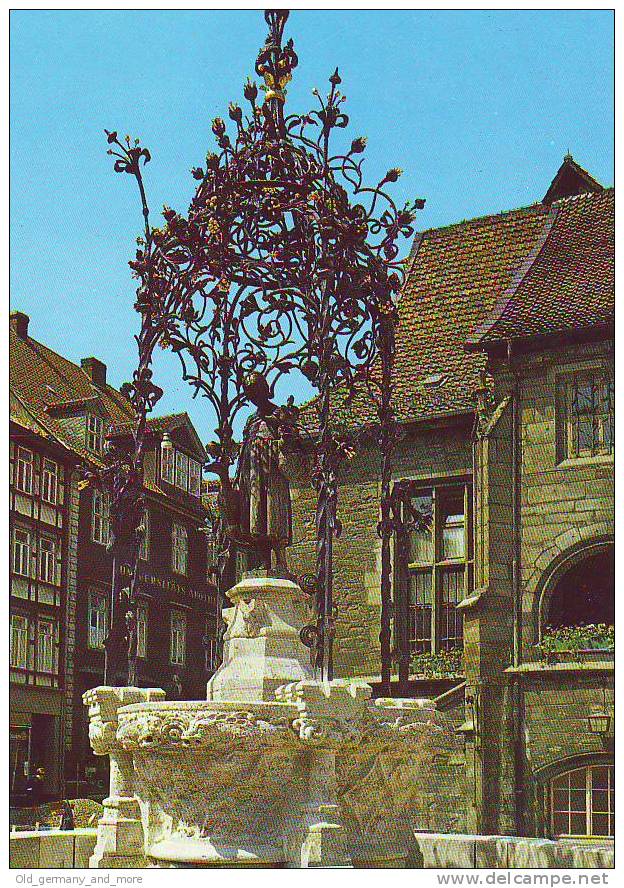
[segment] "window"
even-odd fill
[[[87,414],[87,427],[86,444],[88,449],[95,453],[102,454],[104,447],[104,421],[101,416],[94,414]]]
[[[170,446],[166,448],[162,447],[161,450],[161,476],[162,480],[174,485],[175,477],[175,449]]]
[[[142,521],[142,529],[139,553],[140,558],[145,561],[149,561],[150,531],[150,515],[148,510],[146,509],[143,514]]]
[[[571,458],[611,454],[614,447],[614,392],[613,379],[605,374],[597,372],[592,374],[580,374],[566,386],[566,457]]]
[[[31,451],[21,447],[17,447],[17,452],[15,466],[14,484],[16,489],[28,494],[33,493],[33,454]]]
[[[18,614],[11,614],[10,655],[10,665],[14,668],[27,669],[29,664],[29,629],[28,620],[25,616]]]
[[[55,649],[55,624],[53,620],[39,619],[37,629],[37,671],[47,673],[57,673]]]
[[[41,496],[44,501],[53,504],[57,504],[58,490],[58,477],[59,467],[57,463],[50,459],[44,458],[43,460],[41,486]]]
[[[209,525],[206,537],[207,546],[206,569],[206,580],[210,583],[214,583],[217,574],[219,557],[222,548],[219,527],[215,520]]]
[[[204,637],[205,659],[205,667],[207,672],[212,672],[216,669],[217,663],[217,646],[216,631],[215,627],[210,624],[207,624],[206,629],[206,633]]]
[[[556,836],[614,836],[614,812],[615,794],[614,767],[609,765],[601,765],[575,769],[558,776],[551,781],[550,792],[552,833]]]
[[[397,546],[397,570],[398,594],[407,597],[403,611],[408,621],[409,648],[412,653],[436,653],[462,647],[463,640],[462,616],[456,605],[468,595],[472,585],[472,543],[470,531],[470,498],[468,485],[419,488],[411,483],[404,483],[402,492],[403,521],[408,525],[402,546]]]
[[[88,620],[88,647],[96,649],[103,649],[108,632],[108,602],[106,594],[93,591],[89,595]]]
[[[32,550],[31,535],[29,531],[22,528],[17,527],[14,529],[13,550],[13,571],[17,574],[27,577],[31,575],[31,556]]]
[[[188,491],[192,496],[199,497],[201,496],[201,464],[195,460],[189,458],[188,463]]]
[[[184,665],[185,659],[186,633],[186,618],[184,614],[176,611],[171,612],[170,633],[170,663],[173,665]]]
[[[147,658],[147,642],[148,620],[148,606],[145,604],[138,604],[136,611],[136,653],[139,658]]]
[[[53,538],[42,537],[39,542],[39,578],[44,582],[55,584],[57,580],[56,561],[56,542]]]
[[[172,565],[175,572],[183,575],[187,575],[188,549],[188,536],[186,528],[180,524],[174,521],[172,531]]]
[[[110,503],[108,493],[93,488],[92,495],[92,540],[97,543],[107,545],[110,535]]]
[[[176,451],[176,457],[175,486],[186,491],[188,486],[188,480],[189,460],[187,455],[180,451]]]

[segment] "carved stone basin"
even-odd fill
[[[372,701],[369,685],[352,679],[321,683],[308,678],[307,653],[288,620],[301,609],[300,590],[290,582],[296,607],[277,600],[275,580],[270,580],[261,608],[262,583],[242,584],[230,595],[236,604],[229,614],[225,658],[206,701],[166,702],[162,690],[132,688],[98,688],[84,694],[90,717],[90,738],[95,752],[111,758],[111,787],[91,866],[336,866],[405,863],[414,829],[452,830],[448,812],[460,809],[462,763],[459,738],[430,701]],[[263,699],[246,698],[246,688],[261,686]],[[237,699],[218,699],[217,689],[229,688]],[[257,647],[261,638],[270,668]],[[441,759],[447,762],[446,770],[437,767]],[[278,677],[287,682],[274,687]]]

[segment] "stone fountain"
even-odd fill
[[[443,831],[460,827],[462,759],[459,740],[430,700],[371,700],[371,686],[356,680],[315,681],[310,673],[309,652],[298,636],[310,616],[308,598],[293,580],[264,576],[248,576],[229,591],[232,607],[225,609],[224,663],[208,683],[206,701],[168,702],[162,689],[97,687],[83,695],[90,717],[89,734],[94,753],[110,755],[110,786],[90,867],[277,866],[281,867],[407,865],[415,827]],[[448,764],[441,779],[438,764],[441,758]]]

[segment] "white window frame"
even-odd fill
[[[88,604],[87,635],[87,644],[90,649],[99,650],[103,650],[109,627],[109,603],[106,593],[95,590],[90,590]],[[96,619],[93,621],[94,615]]]
[[[14,486],[17,491],[31,495],[33,492],[34,468],[34,453],[28,449],[17,445],[16,452],[14,478]]]
[[[180,611],[172,610],[170,617],[170,665],[184,666],[186,653],[186,638],[187,624],[186,615]]]
[[[173,485],[175,484],[176,449],[172,447],[167,448],[161,448],[161,479],[166,482]]]
[[[41,488],[41,499],[46,502],[52,504],[57,504],[58,500],[59,476],[59,464],[45,456],[42,461]]]
[[[180,489],[186,492],[188,489],[189,458],[186,453],[180,451],[176,451],[175,466],[175,486]]]
[[[141,537],[139,551],[139,558],[144,561],[149,561],[150,545],[150,514],[148,509],[144,509],[142,519],[143,531]]]
[[[29,638],[29,622],[28,617],[22,614],[12,613],[10,617],[11,630],[10,637],[10,667],[20,669],[29,669],[29,651],[30,647]]]
[[[572,769],[557,775],[550,782],[550,822],[552,835],[568,837],[593,837],[606,838],[614,835],[614,807],[611,803],[611,790],[615,791],[614,774],[614,766],[609,764],[596,764]],[[571,775],[580,772],[584,772],[585,796],[584,811],[571,808],[570,794],[566,808],[555,808],[554,794],[557,789],[565,791],[565,778],[567,778],[569,794],[571,783]],[[607,810],[594,811],[593,790],[593,772],[599,769],[607,769],[608,773],[607,798]],[[593,832],[593,821],[594,815],[607,816],[607,821],[609,832],[606,834]],[[569,831],[562,833],[555,833],[555,814],[566,814],[568,818]],[[571,828],[573,814],[585,816],[585,833],[572,833]],[[582,792],[584,790],[573,787],[572,791]]]
[[[143,659],[147,658],[148,642],[148,617],[149,611],[147,603],[138,603],[136,610],[136,656]]]
[[[33,540],[32,534],[30,530],[21,526],[15,526],[13,532],[13,557],[12,562],[13,572],[20,576],[27,577],[31,577],[32,573],[32,562]],[[27,538],[23,541],[18,539],[18,534],[22,534]]]
[[[105,428],[104,419],[98,414],[92,413],[88,413],[86,419],[86,446],[90,451],[98,454],[102,453],[104,448]]]
[[[172,527],[172,567],[174,572],[186,576],[188,571],[188,530],[184,525],[174,520]]]
[[[57,540],[52,537],[42,536],[39,540],[39,579],[43,582],[49,583],[55,585],[57,584]],[[46,548],[46,544],[51,544],[51,548]]]
[[[56,623],[55,619],[39,617],[37,623],[36,669],[37,672],[49,674],[57,674],[58,670],[56,651]]]
[[[110,500],[107,492],[93,488],[92,492],[91,513],[91,538],[93,542],[102,545],[107,545],[110,538]]]
[[[201,497],[201,464],[196,460],[189,458],[188,461],[188,491],[191,496],[197,497]]]

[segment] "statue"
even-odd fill
[[[262,564],[266,569],[288,574],[286,549],[292,541],[292,526],[291,503],[289,482],[284,470],[284,432],[291,420],[292,404],[282,408],[272,403],[270,388],[265,378],[260,373],[252,373],[245,379],[245,393],[257,409],[247,422],[243,434],[243,441],[237,472],[237,483],[240,499],[240,513],[242,529],[255,542]],[[272,553],[276,554],[272,565]]]

